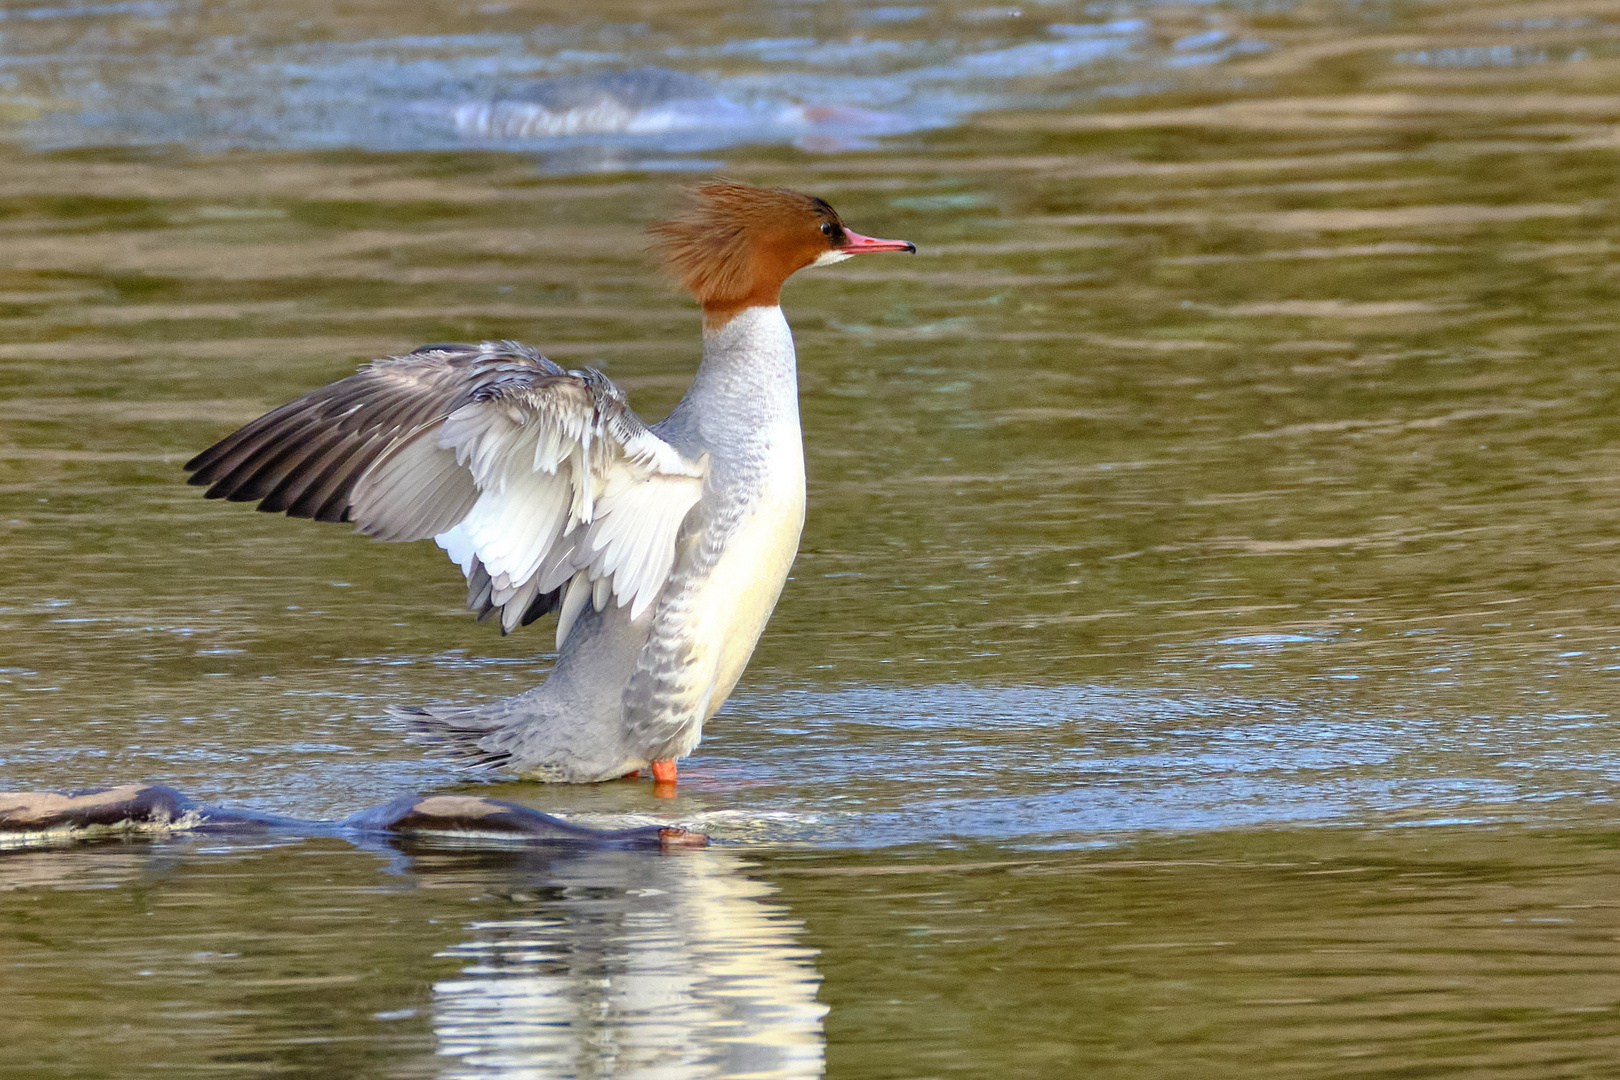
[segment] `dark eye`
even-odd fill
[[[823,223],[820,228],[821,233],[828,237],[832,237],[835,233],[835,226],[831,222],[827,223]]]

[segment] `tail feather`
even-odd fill
[[[485,737],[502,726],[505,718],[492,714],[494,710],[452,706],[389,706],[388,715],[407,726],[410,740],[429,747],[432,755],[460,759],[460,766],[469,771],[489,771],[507,766],[512,756],[510,750],[491,750],[481,745]]]
[[[448,704],[389,707],[388,714],[408,729],[411,741],[428,746],[432,755],[454,759],[458,768],[479,773],[503,768],[525,779],[549,782],[584,783],[615,779],[649,763],[645,753],[624,745],[623,726],[615,715],[597,716],[570,710],[561,713],[536,700],[536,690],[522,696],[467,707]]]

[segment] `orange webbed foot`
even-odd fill
[[[676,794],[677,778],[677,765],[674,759],[652,762],[651,771],[655,782],[654,787],[654,796],[661,798],[674,798]]]

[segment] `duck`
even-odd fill
[[[780,291],[793,273],[871,253],[917,251],[914,242],[867,237],[849,228],[826,199],[718,178],[688,190],[683,210],[650,226],[651,252],[702,307],[702,358],[685,396],[665,418],[649,425],[632,411],[622,390],[595,368],[566,369],[514,340],[433,344],[381,359],[257,418],[194,457],[184,467],[209,498],[256,503],[259,511],[350,525],[382,542],[434,541],[465,575],[468,608],[509,632],[554,612],[556,660],[539,686],[487,704],[395,705],[387,711],[415,737],[470,771],[493,770],[544,783],[592,783],[650,772],[657,785],[673,790],[678,767],[739,681],[789,576],[805,519],[806,487],[794,340],[780,303]]]

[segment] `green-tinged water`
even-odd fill
[[[1620,277],[1620,11],[1603,3],[1275,5],[801,6],[647,8],[608,0],[589,19],[537,5],[241,9],[181,2],[0,10],[0,791],[156,781],[216,803],[331,819],[405,792],[479,791],[603,825],[669,819],[709,831],[713,848],[669,855],[368,849],[336,840],[191,838],[0,856],[0,1076],[711,1077],[1584,1077],[1620,1075],[1615,692],[1620,683]],[[811,505],[799,562],[751,666],[666,802],[639,781],[584,788],[471,782],[407,742],[386,704],[501,697],[538,682],[549,661],[549,623],[505,638],[467,615],[458,573],[432,544],[396,547],[202,498],[179,464],[235,426],[370,359],[435,341],[512,337],[615,378],[649,419],[678,401],[699,354],[697,313],[647,266],[641,228],[676,204],[675,187],[714,170],[825,195],[858,231],[916,241],[917,257],[877,256],[799,275],[783,295],[798,342]],[[483,70],[656,63],[695,72],[731,93],[844,94],[897,132],[591,146],[449,146],[365,95],[478,92]]]

